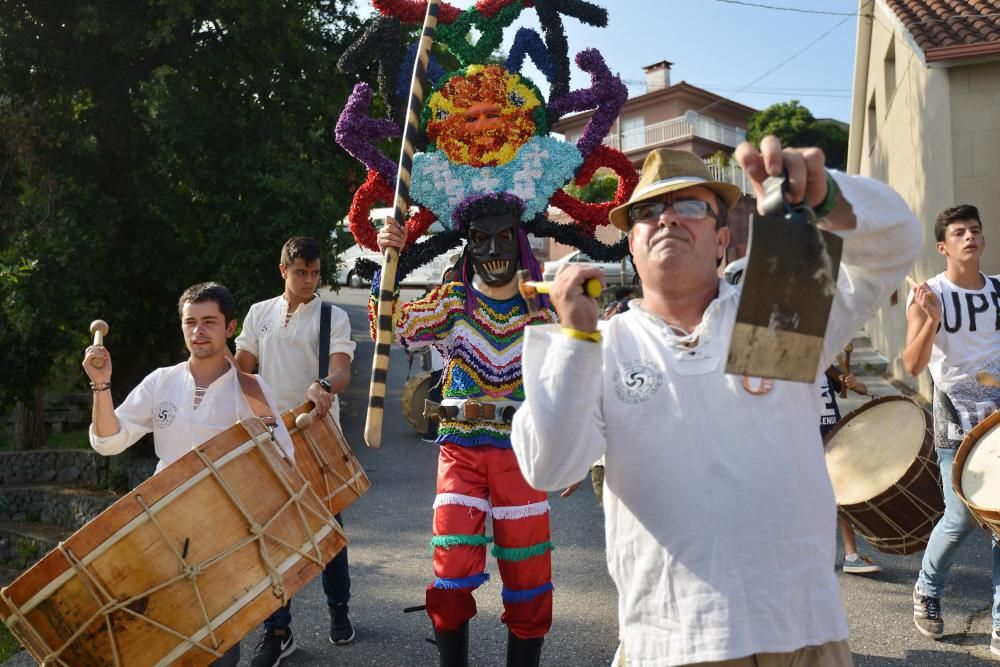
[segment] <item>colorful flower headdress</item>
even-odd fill
[[[597,49],[585,49],[574,58],[579,68],[590,75],[591,87],[570,92],[568,48],[562,22],[563,15],[600,28],[607,25],[607,11],[586,0],[481,0],[465,12],[442,2],[435,37],[462,66],[448,74],[432,56],[428,68],[429,87],[421,115],[422,140],[414,160],[409,195],[417,211],[405,221],[409,238],[400,256],[398,273],[401,277],[461,243],[464,236],[460,215],[469,201],[494,192],[517,199],[523,230],[580,248],[596,259],[614,261],[627,254],[627,241],[606,245],[595,238],[596,227],[608,224],[609,210],[627,201],[639,177],[628,158],[602,143],[626,100],[628,92],[619,78],[611,74]],[[377,60],[380,92],[390,110],[388,120],[369,117],[373,92],[367,84],[357,83],[336,125],[337,142],[367,167],[367,178],[355,195],[349,214],[349,227],[360,245],[377,251],[376,230],[368,216],[376,203],[391,205],[397,165],[376,147],[376,142],[399,137],[417,43],[404,53],[388,53],[384,45],[403,42],[403,24],[422,24],[427,2],[415,0],[372,0],[380,15],[341,59],[340,68],[351,73]],[[620,181],[613,201],[598,204],[584,203],[562,190],[566,184],[586,185],[600,167],[614,170]],[[504,64],[488,64],[503,38],[503,32],[528,8],[535,8],[542,32],[520,27]],[[549,128],[566,114],[595,110],[575,145],[548,136]],[[548,103],[535,85],[520,73],[527,56],[544,75],[551,89]],[[489,129],[470,133],[463,127],[472,112],[489,109]],[[556,224],[544,217],[549,204],[566,211],[575,224]],[[361,259],[355,271],[368,278],[378,267]],[[418,242],[436,219],[446,230]],[[481,35],[474,45],[467,40],[473,28]]]

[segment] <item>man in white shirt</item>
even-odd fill
[[[627,311],[602,324],[598,338],[598,304],[580,289],[585,279],[599,276],[599,269],[569,265],[558,273],[551,296],[562,326],[528,327],[524,352],[525,405],[514,417],[513,445],[526,479],[538,489],[555,489],[580,479],[595,459],[606,456],[604,502],[608,566],[619,591],[620,665],[651,667],[730,661],[725,665],[798,664],[826,667],[851,665],[847,623],[834,570],[836,509],[817,427],[820,405],[817,385],[727,375],[724,371],[740,290],[719,278],[718,269],[729,241],[724,212],[741,194],[735,186],[715,181],[699,158],[687,152],[662,149],[650,153],[629,203],[612,211],[611,222],[627,233],[644,296]],[[745,143],[735,153],[760,201],[765,178],[788,172],[788,202],[805,201],[816,209],[821,226],[844,236],[843,261],[820,368],[826,368],[860,324],[874,313],[909,269],[921,246],[920,227],[902,199],[883,183],[826,170],[820,149],[783,149],[775,137],[764,138],[760,152]]]
[[[188,360],[172,367],[156,369],[133,390],[116,410],[110,392],[112,369],[111,355],[103,345],[87,347],[83,364],[94,393],[93,422],[90,429],[90,441],[93,448],[104,456],[121,453],[147,433],[153,432],[156,453],[159,458],[158,472],[193,448],[234,425],[237,421],[255,416],[242,389],[239,375],[229,358],[227,340],[236,331],[235,302],[227,288],[215,283],[201,283],[186,290],[180,298],[178,306],[184,340],[191,356]],[[281,420],[277,419],[273,436],[287,457],[293,461],[293,449],[290,437]],[[217,667],[229,667],[238,664],[240,652],[238,643],[212,664]],[[269,387],[257,377],[262,396],[274,418],[279,414]],[[101,367],[94,366],[97,359],[103,361]]]
[[[980,269],[980,260],[985,244],[979,213],[975,206],[965,204],[946,209],[938,215],[934,228],[938,251],[946,260],[946,270],[911,290],[907,304],[907,344],[903,354],[904,365],[913,376],[928,368],[935,383],[933,411],[936,450],[941,473],[945,510],[930,536],[913,594],[914,623],[922,634],[937,639],[943,636],[944,628],[940,600],[962,543],[979,525],[955,493],[951,480],[955,451],[967,432],[1000,406],[1000,389],[977,378],[1000,376],[1000,276],[985,276]],[[991,652],[1000,656],[1000,549],[994,541],[992,548],[993,594]]]
[[[236,340],[236,362],[240,369],[250,373],[257,366],[260,374],[274,387],[279,409],[283,413],[308,400],[316,404],[317,413],[321,416],[330,411],[339,424],[339,394],[348,388],[355,344],[351,339],[351,327],[346,313],[338,307],[323,303],[315,291],[319,285],[321,266],[321,245],[314,239],[299,236],[289,239],[282,247],[279,270],[285,285],[282,295],[252,305],[245,319],[242,331]],[[347,547],[324,568],[321,578],[331,617],[329,639],[336,645],[346,644],[353,640],[355,633],[348,615],[350,584]],[[264,621],[264,632],[256,648],[251,667],[272,667],[297,649],[291,630],[291,600]],[[326,357],[321,365],[321,335],[325,330],[324,317],[329,328]]]

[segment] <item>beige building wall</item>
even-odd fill
[[[953,157],[956,152],[950,74],[948,69],[926,67],[895,19],[879,8],[872,34],[868,68],[863,127],[852,127],[852,132],[863,132],[859,173],[888,183],[904,198],[924,227],[924,248],[911,275],[922,281],[943,270],[943,261],[936,251],[933,235],[933,222],[938,212],[955,202]],[[931,387],[927,373],[916,379],[906,373],[901,360],[906,334],[905,302],[910,287],[901,282],[893,303],[886,303],[866,327],[874,347],[890,360],[890,370],[894,376],[929,396]]]
[[[954,202],[948,205],[964,203],[973,204],[979,208],[987,243],[982,260],[983,270],[990,274],[1000,273],[1000,62],[994,62],[950,68],[952,134],[952,151],[954,190]],[[940,263],[943,270],[943,258]]]

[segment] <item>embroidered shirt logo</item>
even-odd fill
[[[168,401],[163,401],[155,406],[153,413],[154,420],[156,428],[165,428],[171,425],[175,418],[177,413],[177,409],[176,405]]]
[[[656,393],[663,381],[663,373],[651,362],[640,360],[621,365],[615,378],[615,389],[619,399],[628,404],[636,404],[644,401]]]
[[[263,337],[269,335],[274,328],[274,322],[271,320],[265,320],[259,325],[258,330],[258,336]]]

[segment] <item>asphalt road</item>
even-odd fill
[[[343,513],[349,538],[352,584],[351,616],[358,636],[352,644],[336,648],[326,639],[329,621],[322,589],[317,578],[294,598],[292,624],[299,650],[281,663],[290,667],[339,665],[420,666],[437,664],[436,648],[425,640],[433,635],[425,612],[403,614],[403,608],[423,603],[423,590],[433,576],[429,543],[437,448],[422,442],[401,416],[399,397],[407,376],[407,355],[393,348],[383,444],[379,450],[364,447],[362,435],[372,350],[367,321],[367,289],[344,289],[340,293],[323,295],[349,312],[358,346],[354,380],[343,400],[342,417],[345,432],[373,484],[367,495]],[[943,602],[947,636],[937,643],[918,634],[912,623],[910,595],[920,556],[897,557],[874,553],[866,544],[860,548],[881,563],[884,573],[873,578],[838,574],[851,627],[851,643],[857,667],[909,665],[974,665],[990,663],[988,646],[990,625],[990,543],[985,533],[976,533],[964,547]],[[608,665],[615,651],[617,631],[616,593],[605,567],[603,519],[588,483],[567,499],[552,496],[553,554],[555,593],[554,626],[544,645],[543,665],[559,666]],[[500,584],[494,562],[489,565],[493,579],[477,591],[478,614],[471,627],[471,662],[476,666],[504,665],[506,630],[500,623]],[[259,630],[243,640],[243,665],[247,665]],[[4,664],[9,667],[33,664],[24,652]],[[417,293],[404,291],[403,299],[413,298]]]

